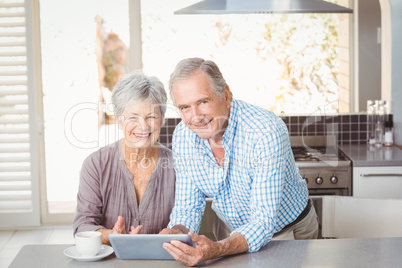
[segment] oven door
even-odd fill
[[[312,201],[318,217],[319,225],[319,232],[318,239],[322,238],[321,232],[322,220],[322,197],[324,196],[333,195],[342,196],[346,196],[350,195],[348,189],[344,188],[331,188],[327,189],[309,189],[309,194]]]

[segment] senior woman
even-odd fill
[[[133,74],[121,79],[116,85],[112,94],[112,102],[119,127],[125,135],[121,140],[104,147],[93,153],[84,161],[81,171],[79,189],[77,197],[77,209],[73,225],[74,233],[84,231],[98,231],[102,233],[102,244],[110,244],[107,235],[113,233],[128,233],[132,234],[145,233],[159,233],[169,223],[169,216],[174,204],[175,179],[172,152],[167,148],[157,142],[164,119],[167,98],[163,84],[155,77],[151,77],[141,74]]]

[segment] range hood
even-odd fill
[[[251,13],[260,14],[287,13],[353,13],[354,10],[322,0],[205,0],[174,12],[174,14],[253,14]]]

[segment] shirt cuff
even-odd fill
[[[232,231],[230,235],[234,234],[235,233],[239,233],[243,235],[247,242],[249,247],[249,252],[254,252],[258,251],[261,247],[265,246],[271,239],[273,235],[273,230],[267,230],[265,226],[261,224],[253,222],[254,223],[249,223],[241,226]]]

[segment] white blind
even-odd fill
[[[34,114],[30,114],[30,106],[34,105],[32,98],[32,91],[29,96],[29,90],[35,91],[30,82],[33,78],[29,70],[32,60],[30,47],[32,34],[29,9],[26,8],[24,0],[0,0],[0,218],[1,216],[0,226],[18,225],[22,226],[39,225],[39,208],[37,194],[38,178],[36,172],[37,168],[32,165],[32,159],[36,156],[32,144],[32,125]]]

